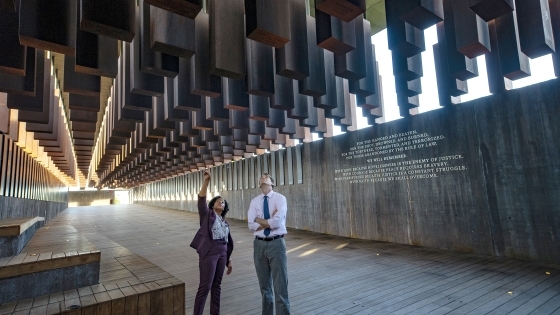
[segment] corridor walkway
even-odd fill
[[[290,229],[286,238],[288,249],[289,290],[293,315],[312,314],[552,314],[560,314],[560,267],[519,260],[499,258],[380,242],[358,240]],[[114,258],[137,254],[186,283],[186,313],[191,314],[198,283],[198,255],[189,245],[198,228],[198,215],[194,213],[137,205],[115,205],[68,208],[46,226],[70,224],[102,251],[101,283],[115,283],[129,278],[131,273]],[[260,294],[252,258],[252,234],[246,227],[246,222],[229,219],[235,246],[233,257],[233,274],[224,277],[222,285],[222,314],[260,314]],[[204,314],[209,312],[208,302]]]

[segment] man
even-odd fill
[[[262,296],[262,315],[272,315],[274,307],[273,296],[276,306],[276,315],[283,315],[290,314],[290,307],[288,295],[287,257],[284,236],[287,232],[286,225],[287,202],[284,196],[272,190],[275,180],[269,175],[265,173],[259,178],[259,184],[262,194],[252,199],[248,212],[248,226],[255,234],[254,247],[254,262]],[[274,295],[272,289],[274,287]]]

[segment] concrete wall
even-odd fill
[[[560,259],[560,149],[560,126],[556,119],[560,116],[559,79],[379,125],[316,142],[304,144],[302,148],[303,170],[303,184],[280,186],[275,190],[287,196],[289,208],[287,223],[290,227],[343,236],[534,260],[557,264]],[[257,189],[220,192],[230,203],[230,217],[244,219],[251,198],[259,193]],[[158,200],[139,203],[195,211],[195,201]]]
[[[115,199],[115,190],[101,190],[97,191],[69,191],[68,196],[68,207],[84,206],[107,205],[112,204],[111,200]]]

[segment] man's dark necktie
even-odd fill
[[[263,211],[264,215],[264,219],[269,219],[270,217],[270,215],[268,203],[268,196],[265,195],[264,198]],[[267,236],[270,234],[270,228],[266,228],[264,231],[264,235]]]

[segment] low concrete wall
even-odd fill
[[[0,219],[41,216],[46,218],[47,221],[57,216],[61,212],[68,208],[68,204],[65,202],[59,202],[39,200],[0,196]]]

